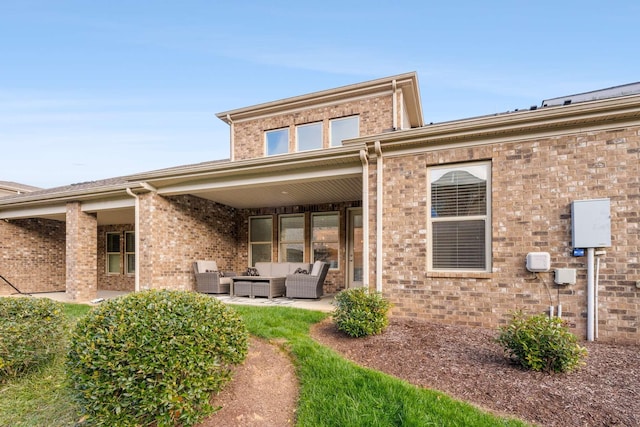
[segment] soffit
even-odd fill
[[[232,168],[220,168],[216,171],[202,172],[193,171],[180,175],[146,180],[157,189],[159,195],[169,196],[187,194],[193,195],[237,208],[254,208],[327,203],[360,200],[362,196],[362,167],[359,151],[352,151],[347,154],[328,156],[303,157],[296,160],[290,160],[291,155],[271,163],[251,161],[239,162],[232,162]]]

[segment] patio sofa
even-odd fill
[[[217,265],[216,261],[204,260],[200,260],[193,263],[196,280],[196,290],[201,293],[224,294],[230,292],[231,278],[237,274],[231,271],[223,272],[219,271]]]
[[[290,274],[286,276],[285,287],[286,285],[286,298],[308,298],[319,299],[323,294],[323,285],[329,269],[330,264],[317,261],[309,272],[309,274]]]
[[[299,269],[309,272],[313,266],[308,263],[284,262],[257,262],[255,265],[258,275],[254,276],[245,275],[232,277],[232,288],[231,293],[235,296],[247,296],[252,297],[259,296],[271,298],[285,295],[285,283],[287,275],[295,273]]]

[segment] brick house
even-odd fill
[[[194,289],[193,260],[214,258],[222,269],[242,271],[259,260],[296,261],[322,259],[331,263],[325,293],[362,285],[380,291],[393,302],[393,314],[459,324],[493,327],[505,322],[513,309],[542,313],[562,305],[562,315],[578,334],[585,335],[595,320],[597,338],[639,343],[640,277],[640,96],[635,94],[427,125],[423,121],[417,75],[408,73],[217,114],[230,128],[230,158],[0,198],[0,273],[25,292],[63,290],[75,300],[93,299],[98,289],[137,291],[152,288]],[[608,200],[611,244],[597,250],[597,293],[594,302],[591,258],[572,255],[572,201]],[[529,253],[547,253],[551,269],[534,273],[527,270],[525,260]],[[555,285],[553,273],[558,267],[576,275],[575,284]]]

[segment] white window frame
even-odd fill
[[[136,246],[135,248],[135,231],[125,231],[124,236],[124,264],[125,273],[129,275],[133,275],[136,273],[135,268]],[[130,235],[133,243],[133,248],[129,248],[128,244],[129,240]],[[133,258],[132,264],[128,261],[130,257],[134,257]],[[132,270],[129,269],[130,265],[132,265]]]
[[[105,270],[107,275],[117,275],[121,274],[122,268],[122,258],[121,254],[122,236],[122,232],[106,232],[105,237],[105,250],[106,254],[105,259]],[[109,251],[110,241],[109,236],[118,236],[118,246],[117,251]],[[110,271],[112,257],[117,255],[118,263],[118,271]]]
[[[466,163],[442,165],[427,168],[427,229],[429,246],[427,266],[428,271],[437,272],[491,272],[491,248],[492,244],[491,237],[491,161],[479,161]],[[433,215],[436,209],[432,207],[432,186],[433,176],[441,175],[443,170],[451,171],[464,168],[474,170],[481,169],[486,176],[486,206],[485,213],[481,215],[455,216],[448,216],[440,218]],[[434,237],[433,224],[439,222],[454,221],[458,222],[465,221],[477,221],[481,220],[485,222],[484,247],[484,269],[472,268],[448,268],[446,269],[434,267]]]
[[[323,122],[314,122],[312,123],[302,124],[296,126],[296,151],[308,151],[322,149],[323,147]],[[319,140],[313,141],[304,135],[306,131],[312,130],[310,129],[319,129]],[[300,143],[307,143],[310,141],[317,145],[309,148],[302,148]]]
[[[269,156],[287,154],[289,151],[289,141],[290,137],[289,135],[290,131],[288,127],[281,128],[265,131],[264,136],[265,152],[264,150],[266,156]],[[271,152],[270,149],[269,139],[270,135],[275,135],[281,133],[287,134],[286,135],[284,151]]]
[[[284,245],[301,245],[302,249],[302,263],[306,258],[306,252],[305,237],[306,233],[305,224],[305,214],[284,214],[278,216],[278,258],[279,262],[290,262],[285,258],[286,250],[282,250]],[[283,234],[282,220],[286,218],[294,218],[292,217],[302,218],[302,240],[291,240],[283,241]]]
[[[253,245],[269,245],[269,262],[271,262],[273,257],[273,217],[270,215],[264,215],[262,216],[250,216],[248,223],[248,246],[249,252],[248,256],[249,266],[254,267],[255,263],[253,259]],[[270,237],[268,241],[251,241],[252,233],[251,234],[252,220],[255,219],[269,219],[271,223],[270,232]]]
[[[326,243],[335,244],[337,247],[337,252],[336,256],[335,265],[330,265],[330,269],[336,270],[340,268],[340,215],[338,211],[331,211],[327,212],[316,212],[312,213],[310,226],[311,230],[310,237],[310,248],[313,259],[312,258],[311,263],[316,261],[315,257],[314,244],[317,243]],[[314,219],[321,216],[335,216],[337,221],[335,228],[336,234],[336,240],[326,240],[322,239],[316,240],[314,238],[314,230],[315,232]]]
[[[332,119],[329,122],[329,133],[330,139],[329,143],[331,147],[338,147],[342,145],[342,141],[345,139],[355,138],[360,136],[360,119],[359,115],[350,116]],[[349,136],[348,138],[343,138],[337,141],[334,140],[334,131],[333,124],[340,122],[350,121],[355,120],[357,124],[357,128],[358,130],[357,135],[353,136]]]

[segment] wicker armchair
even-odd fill
[[[328,263],[318,262],[320,264],[317,268],[315,263],[312,272],[313,274],[316,268],[319,270],[316,275],[310,274],[290,274],[286,276],[286,298],[320,298],[323,294],[323,285],[330,266]]]
[[[197,261],[193,263],[196,280],[196,290],[201,293],[224,294],[230,292],[231,277],[236,276],[236,272],[220,272],[217,267],[216,261]]]

